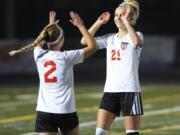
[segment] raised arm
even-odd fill
[[[142,47],[142,42],[140,38],[137,34],[135,30],[129,20],[132,15],[130,15],[134,12],[132,12],[133,8],[129,5],[126,7],[126,11],[124,15],[120,17],[122,18],[121,19],[125,25],[126,28],[131,37],[134,44],[140,47]]]
[[[17,50],[10,51],[9,54],[11,56],[13,56],[20,53],[24,53],[29,51],[35,48],[36,47],[41,45],[41,43],[44,39],[46,35],[46,32],[44,31],[42,31],[38,37],[33,41],[33,43],[27,45]],[[49,14],[49,23],[46,27],[53,24],[57,23],[58,20],[56,20],[56,12],[54,11],[50,11]]]
[[[70,14],[71,19],[70,20],[71,23],[78,28],[85,39],[87,44],[87,47],[84,48],[84,58],[87,58],[93,54],[96,50],[96,45],[95,41],[88,31],[84,25],[83,21],[82,20],[78,14],[74,12],[71,11]]]
[[[110,17],[110,13],[109,12],[105,12],[103,13],[102,13],[98,19],[96,21],[90,28],[89,30],[88,30],[92,37],[93,36],[94,36],[96,32],[102,25],[107,23],[109,21]],[[81,42],[81,44],[86,45],[87,44],[85,39],[86,38],[82,37]]]

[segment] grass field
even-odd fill
[[[173,85],[171,84],[143,84],[142,87],[142,96],[144,105],[144,109],[145,115],[142,117],[141,132],[142,135],[180,135],[180,84]],[[35,111],[38,88],[37,86],[32,87],[28,86],[21,87],[19,86],[4,86],[0,88],[0,135],[36,135],[33,130],[34,130]],[[96,112],[102,95],[103,85],[91,84],[75,84],[76,90],[76,95],[77,111],[79,116],[80,124],[80,131],[81,135],[93,135],[95,131]],[[125,135],[123,126],[122,117],[117,118],[113,124],[109,134],[112,135]]]

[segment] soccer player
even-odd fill
[[[134,0],[126,0],[120,4],[115,10],[114,21],[118,31],[117,33],[113,33],[98,37],[95,38],[97,44],[97,48],[100,49],[106,48],[106,55],[107,55],[106,59],[107,66],[106,77],[106,81],[104,89],[104,93],[102,99],[97,115],[96,135],[107,135],[113,121],[114,121],[115,117],[120,115],[121,111],[124,119],[124,123],[127,135],[139,135],[140,123],[140,119],[143,114],[142,102],[141,97],[140,90],[140,86],[138,74],[138,70],[140,55],[142,48],[143,40],[143,36],[141,32],[136,32],[134,28],[139,15],[139,3]],[[108,22],[110,18],[110,13],[108,12],[103,13],[91,27],[89,30],[92,36],[93,36],[100,27],[104,24]],[[83,45],[87,44],[86,40],[82,37],[81,42]]]
[[[87,45],[84,49],[73,50],[69,51],[61,51],[64,41],[64,33],[61,27],[57,24],[56,17],[56,12],[51,11],[49,17],[49,25],[46,26],[34,42],[31,44],[18,50],[10,52],[10,55],[14,55],[17,53],[22,53],[34,48],[34,59],[36,63],[40,80],[39,93],[38,95],[37,108],[36,107],[37,112],[35,130],[40,135],[54,135],[60,130],[63,135],[79,135],[79,123],[78,118],[75,107],[74,83],[73,72],[73,65],[80,63],[85,59],[92,55],[96,50],[95,40],[92,37],[88,32],[88,31],[84,25],[82,20],[77,13],[71,12],[70,13],[71,20],[70,21],[73,25],[77,27],[85,38]]]

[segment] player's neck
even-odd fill
[[[117,37],[121,38],[127,34],[127,31],[125,30],[121,30],[117,33]]]
[[[60,51],[61,48],[57,45],[53,45],[55,46],[52,46],[52,50],[55,51]]]

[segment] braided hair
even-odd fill
[[[63,31],[61,27],[57,24],[58,22],[58,21],[54,24],[47,25],[45,28],[44,26],[44,28],[39,35],[33,42],[34,43],[29,44],[24,47],[20,48],[20,49],[9,52],[9,55],[14,56],[15,54],[27,52],[33,49],[38,46],[40,46],[43,41],[45,41],[45,45],[47,45],[47,48],[50,49],[51,49],[51,45],[57,44],[60,40],[63,35]]]

